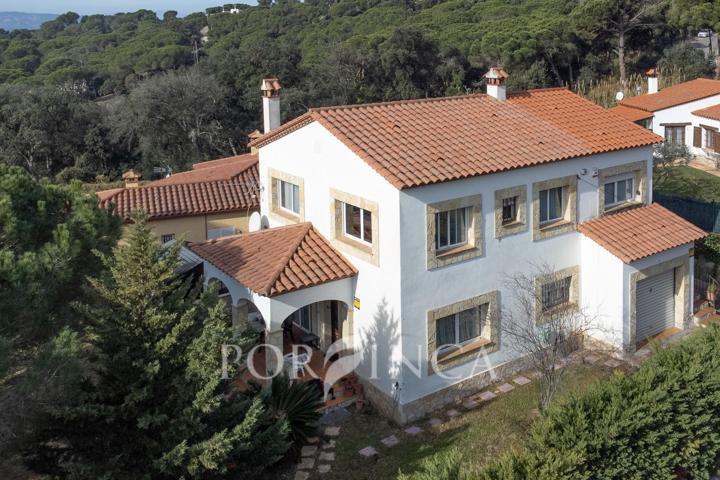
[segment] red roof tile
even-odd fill
[[[705,237],[706,233],[701,229],[658,204],[652,204],[596,218],[578,225],[578,230],[625,263],[629,263]]]
[[[647,111],[622,105],[618,105],[609,109],[612,112],[620,115],[630,121],[635,122],[642,120],[648,119],[653,117],[653,113]]]
[[[720,104],[714,105],[709,107],[697,110],[692,112],[693,115],[715,120],[720,120]]]
[[[266,296],[273,296],[357,275],[355,267],[349,262],[308,222],[293,225],[274,228],[190,245],[192,251],[222,271],[258,294]]]
[[[397,188],[405,188],[487,174],[598,153],[649,145],[663,140],[636,124],[625,122],[617,116],[563,88],[554,88],[510,94],[505,102],[483,94],[314,109],[256,140],[250,145],[262,146],[315,120],[321,124]]]
[[[97,193],[101,207],[107,208],[115,204],[117,213],[127,222],[133,210],[143,209],[151,220],[253,209],[259,209],[259,176],[257,156],[253,155],[241,160],[222,159],[217,165],[181,173],[140,187],[115,189]]]
[[[620,102],[620,105],[644,110],[649,112],[653,112],[720,94],[720,80],[715,80],[701,78],[667,87],[654,94],[645,94],[628,98]]]

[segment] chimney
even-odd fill
[[[135,188],[139,187],[139,182],[141,175],[135,172],[132,169],[122,174],[122,179],[124,183],[125,188]]]
[[[259,130],[255,130],[249,134],[248,135],[249,143],[248,141],[248,145],[263,135]],[[258,148],[256,147],[250,147],[251,153],[252,154],[257,154],[258,152]]]
[[[505,81],[510,75],[500,67],[492,67],[484,76],[487,82],[487,94],[492,97],[500,101],[506,101],[506,92]]]
[[[657,72],[655,68],[650,68],[646,73],[648,81],[648,94],[653,94],[658,92],[658,79]]]
[[[281,86],[279,81],[276,77],[262,80],[261,88],[263,100],[264,133],[267,133],[280,126],[280,92]]]

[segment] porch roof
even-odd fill
[[[629,263],[694,241],[705,237],[706,233],[701,229],[658,204],[641,206],[620,212],[599,217],[580,224],[577,229],[584,235],[600,245],[625,263]]]
[[[270,297],[357,275],[357,269],[340,253],[308,222],[293,225],[257,231],[194,244],[190,246],[192,251],[257,294]]]

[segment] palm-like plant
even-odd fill
[[[294,449],[298,449],[307,442],[309,438],[316,435],[320,416],[319,409],[322,404],[320,393],[310,384],[297,383],[290,380],[285,373],[274,377],[269,385],[262,393],[264,401],[271,416],[280,421],[286,421],[290,429],[290,437]]]

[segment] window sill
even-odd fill
[[[461,254],[475,249],[474,245],[466,244],[467,245],[462,245],[445,250],[437,251],[435,256],[437,259],[441,259],[451,257],[455,255]]]
[[[373,253],[373,246],[360,240],[357,240],[343,233],[339,234],[341,235],[336,236],[336,239],[341,242],[365,253],[372,255]]]
[[[489,339],[483,338],[479,338],[459,348],[446,353],[438,354],[437,358],[438,362],[447,362],[458,358],[470,353],[474,352],[493,343]]]
[[[550,308],[546,310],[544,308],[542,311],[542,315],[556,315],[567,311],[571,311],[577,309],[577,304],[574,302],[569,302],[567,303],[561,304]],[[539,325],[546,323],[547,322],[535,322]]]
[[[609,214],[628,209],[643,205],[643,202],[635,201],[630,202],[626,202],[621,204],[614,205],[609,207],[604,207],[603,214]]]
[[[538,229],[541,231],[547,231],[567,226],[572,224],[574,222],[564,219],[555,220],[543,223],[540,224]]]
[[[300,214],[295,214],[287,210],[276,207],[270,211],[277,216],[289,221],[294,222],[299,222],[302,220]]]
[[[501,223],[501,227],[504,228],[513,228],[519,226],[524,225],[524,223],[518,220],[516,220],[514,221]]]

